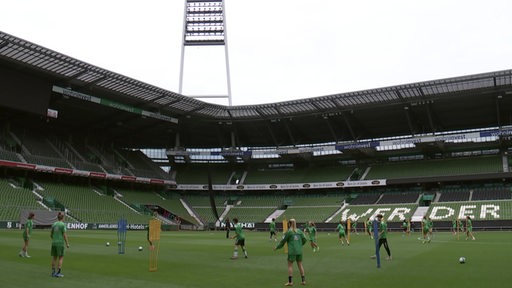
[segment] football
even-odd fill
[[[106,245],[107,247],[110,246],[110,242],[106,242]]]
[[[466,258],[464,257],[460,257],[459,259],[459,263],[462,264],[464,264],[466,262]]]
[[[142,245],[141,247],[140,245],[138,248],[139,251],[142,251],[143,249]]]

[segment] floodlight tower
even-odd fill
[[[220,98],[227,99],[228,105],[232,106],[230,76],[228,50],[226,30],[226,21],[224,0],[186,0],[185,4],[183,34],[180,71],[179,92],[181,95],[183,92],[183,85],[185,58],[185,54],[186,48],[193,46],[196,48],[207,49],[214,46],[224,46],[224,52],[226,80],[227,95],[188,95],[194,98]],[[208,53],[208,58],[212,59],[216,56],[215,53]],[[213,65],[206,62],[210,61],[206,61],[201,65]]]

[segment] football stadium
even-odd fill
[[[507,273],[512,244],[512,69],[483,73],[274,103],[238,106],[213,104],[148,84],[65,55],[0,30],[0,223],[2,287],[281,287],[287,281],[286,249],[273,251],[293,218],[302,231],[316,226],[316,249],[309,242],[303,246],[304,280],[293,262],[293,286],[326,287],[459,287],[494,287],[512,282],[512,275]],[[59,213],[64,213],[69,244],[62,269],[63,277],[51,277],[50,230]],[[197,16],[222,13],[222,1],[187,0],[191,16],[184,27],[201,25]],[[192,29],[182,45],[223,45],[222,38],[203,38],[204,30]],[[234,257],[235,217],[245,234],[246,257]],[[370,229],[382,214],[390,250],[378,249],[379,235]],[[20,253],[29,215],[34,212],[34,227],[26,253]],[[338,223],[346,229],[346,242],[340,242]],[[275,219],[278,237],[270,237],[270,223]],[[221,27],[213,32],[215,37],[223,34]],[[196,7],[210,5],[211,10]]]

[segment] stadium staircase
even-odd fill
[[[428,206],[419,206],[416,210],[411,218],[411,221],[414,222],[421,222],[423,218],[424,215],[426,215],[429,208]]]
[[[125,206],[129,209],[135,213],[139,215],[141,215],[141,213],[132,207],[127,203],[121,199],[122,195],[116,191],[115,190],[115,194],[113,198],[113,199],[118,202]],[[99,194],[95,189],[93,189],[95,192]]]
[[[328,223],[332,221],[332,219],[333,219],[345,208],[349,205],[344,199],[343,204],[339,209],[331,216],[325,220],[325,223]]]
[[[264,222],[264,223],[268,223],[272,222],[273,217],[275,219],[276,219],[282,215],[286,210],[281,209],[277,209],[279,210],[276,210],[271,214],[268,216]]]
[[[179,199],[185,209],[186,209],[190,216],[194,218],[200,225],[200,226],[204,227],[205,224],[201,220],[196,213],[195,213],[184,199],[181,198]]]
[[[223,221],[233,206],[234,205],[226,205],[225,209],[221,215],[219,217],[219,221]],[[218,224],[220,225],[220,223],[215,223]]]

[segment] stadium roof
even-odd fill
[[[191,148],[266,147],[347,141],[409,135],[432,134],[442,132],[512,125],[512,70],[508,70],[373,89],[260,105],[226,106],[208,103],[156,87],[140,81],[94,66],[0,31],[0,66],[47,80],[54,86],[152,113],[177,120],[172,122],[129,112],[124,109],[118,109],[53,92],[48,108],[59,111],[58,119],[45,120],[45,125],[64,133],[75,131],[91,135],[102,135],[117,144],[141,148],[167,148],[177,146]],[[6,111],[3,120],[28,121],[33,125],[33,119],[15,111]]]

